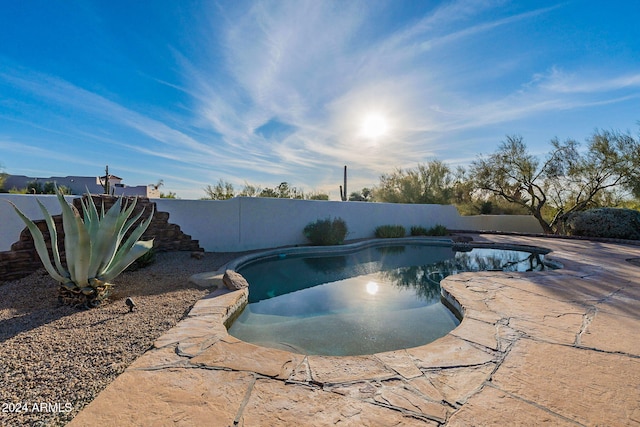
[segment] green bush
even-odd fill
[[[427,236],[428,234],[428,230],[425,228],[421,226],[412,226],[410,230],[411,237],[412,236]]]
[[[448,229],[445,226],[438,224],[428,230],[428,234],[426,235],[433,236],[447,236],[449,233]]]
[[[406,233],[405,228],[401,225],[383,225],[375,228],[375,236],[379,238],[397,238],[404,237]]]
[[[338,245],[343,243],[348,231],[346,223],[342,218],[336,218],[332,219],[328,218],[323,220],[320,219],[305,226],[303,233],[307,239],[309,239],[313,245],[327,246],[328,245]]]
[[[156,250],[152,247],[151,249],[141,256],[134,261],[125,271],[135,271],[149,266],[155,263],[156,259]]]
[[[410,231],[412,236],[445,236],[449,234],[447,229],[445,226],[437,224],[429,229],[421,226],[412,226]]]

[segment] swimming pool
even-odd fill
[[[460,314],[452,312],[443,302],[439,283],[445,276],[466,271],[494,270],[519,271],[544,269],[544,251],[530,248],[512,248],[479,247],[441,242],[401,244],[383,242],[360,248],[330,253],[281,253],[262,256],[239,265],[237,269],[249,283],[249,302],[229,328],[229,334],[241,340],[264,346],[285,349],[304,354],[333,355],[363,355],[424,345],[445,335],[460,323]]]

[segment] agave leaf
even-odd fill
[[[125,213],[123,213],[123,217],[125,220],[120,231],[120,236],[121,240],[126,234],[129,229],[133,224],[136,221],[143,215],[144,209],[140,212],[133,218],[129,218],[133,211],[137,203],[137,196],[132,202],[125,207]]]
[[[88,231],[92,241],[93,242],[96,237],[97,232],[100,218],[99,217],[91,196],[88,194],[87,200],[86,204],[82,197],[80,200],[82,207],[85,227]]]
[[[116,254],[124,236],[123,227],[133,208],[132,206],[126,206],[121,210],[123,196],[121,196],[105,215],[104,212],[104,204],[103,207],[103,218],[110,213],[115,216],[116,220],[114,228],[114,234],[108,239],[108,248],[104,250],[104,253],[102,258],[96,269],[98,276],[103,271],[108,268]]]
[[[65,233],[65,249],[67,260],[67,264],[71,279],[77,286],[85,286],[88,282],[88,271],[91,249],[91,243],[89,235],[81,218],[78,212],[69,205],[64,198],[60,191],[57,195],[62,208],[63,225]]]
[[[96,277],[99,273],[100,269],[112,259],[116,248],[117,234],[119,233],[118,226],[120,219],[120,204],[118,200],[111,209],[101,218],[97,225],[95,237],[92,239],[91,256],[91,261],[89,269],[89,277]]]
[[[141,222],[137,228],[131,232],[129,236],[125,242],[122,242],[122,240],[129,230],[134,223],[144,214],[144,210],[137,214],[134,218],[130,219],[123,227],[120,233],[120,240],[119,244],[118,251],[122,251],[124,247],[126,252],[142,235],[147,228],[152,219],[153,211],[151,215],[147,220]],[[114,255],[114,259],[117,255],[117,251]]]
[[[36,200],[40,208],[48,228],[51,241],[51,248],[56,268],[59,273],[64,276],[68,278],[69,274],[67,270],[63,267],[61,261],[58,246],[58,239],[56,227],[52,217],[49,213],[45,206],[37,199]]]
[[[78,283],[75,275],[76,269],[74,264],[75,262],[77,252],[80,250],[78,246],[78,233],[79,233],[74,213],[70,205],[66,201],[60,191],[56,193],[57,197],[62,209],[63,226],[65,234],[64,242],[67,265],[71,280],[75,283]]]
[[[78,235],[77,240],[78,248],[77,246],[76,256],[73,263],[75,271],[75,282],[79,287],[88,286],[88,282],[89,276],[88,276],[91,254],[91,239],[78,212],[74,211],[74,218]]]
[[[35,224],[35,223],[25,216],[16,205],[9,201],[6,201],[11,204],[16,212],[28,228],[32,235],[37,252],[46,270],[51,276],[55,280],[61,283],[65,283],[68,282],[68,278],[64,277],[64,273],[57,271],[52,265],[42,233]],[[51,217],[49,213],[46,214]]]
[[[106,274],[111,275],[110,271],[118,268],[117,266],[121,264],[123,258],[126,258],[127,254],[146,230],[149,225],[153,219],[153,210],[150,216],[144,221],[134,230],[131,233],[129,237],[118,249],[118,251],[113,258],[110,265],[104,270],[102,274]],[[142,256],[146,252],[144,252],[137,256]]]
[[[138,227],[134,230],[131,233],[127,240],[121,245],[120,249],[128,250],[126,248],[132,247],[134,243],[137,242],[147,229],[152,221],[155,211],[152,207],[152,210],[148,218],[140,223]],[[141,212],[137,217],[141,216],[143,212]]]
[[[109,267],[99,278],[107,282],[112,280],[120,274],[137,259],[148,251],[153,247],[153,239],[148,241],[138,241],[130,248],[128,252],[124,253],[113,262]]]
[[[128,217],[132,213],[133,209],[127,209],[125,219],[127,219],[121,227],[120,232],[119,238],[120,238],[119,244],[122,243],[122,240],[129,230],[133,224],[141,218],[144,213],[145,209],[139,212],[138,214],[131,218]],[[131,207],[135,207],[135,200],[133,206]]]
[[[91,196],[90,192],[87,191],[87,195],[89,200],[87,202],[87,207],[92,209],[89,210],[91,219],[93,221],[98,221],[100,217],[92,197]]]
[[[127,216],[128,220],[126,222],[123,227],[122,233],[123,237],[131,227],[143,214],[145,209],[144,209],[138,213],[135,217],[129,218],[129,216]],[[133,204],[134,208],[137,202],[137,198],[135,198]],[[130,214],[133,210],[132,208]]]
[[[131,249],[138,241],[138,240],[146,230],[153,219],[154,211],[153,208],[150,216],[144,221],[134,230],[132,232],[128,238],[119,248],[110,263],[100,275],[111,277],[107,281],[121,273],[113,274],[113,271],[116,271],[121,268],[122,261],[127,255]],[[140,256],[147,252],[143,251],[135,258],[120,270],[120,272],[124,270],[128,265]],[[149,250],[152,246],[152,240],[150,245]]]

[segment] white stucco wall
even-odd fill
[[[184,232],[199,240],[200,245],[207,251],[240,251],[309,243],[301,232],[306,225],[318,219],[340,217],[346,221],[349,232],[347,239],[355,239],[373,237],[375,228],[380,225],[391,224],[403,225],[408,233],[411,226],[418,225],[428,228],[440,224],[452,229],[505,231],[539,233],[543,232],[536,220],[528,216],[489,216],[461,217],[454,206],[355,202],[324,201],[242,197],[224,201],[163,199],[155,200],[159,211],[170,212],[169,222],[180,225]]]
[[[238,199],[232,199],[225,201],[168,199],[155,199],[155,203],[158,211],[169,213],[169,223],[178,224],[183,232],[189,235],[194,239],[199,240],[201,246],[207,251],[238,251],[234,249],[209,249],[213,248],[235,248],[239,241],[239,218]]]
[[[411,226],[418,225],[427,228],[440,224],[451,229],[505,231],[539,233],[543,232],[536,220],[528,216],[485,216],[461,217],[454,206],[327,201],[297,200],[265,198],[247,198],[243,197],[224,201],[165,199],[155,199],[157,210],[170,213],[169,222],[179,225],[183,231],[199,241],[200,245],[207,251],[224,252],[233,252],[308,243],[301,232],[306,225],[319,219],[339,217],[346,221],[349,232],[347,240],[373,237],[376,226],[391,224],[403,225],[408,233]],[[17,241],[24,224],[5,200],[12,200],[31,219],[43,219],[33,195],[0,194],[0,251],[10,250],[11,244]],[[60,209],[55,196],[36,196],[49,210],[52,215],[59,214]]]
[[[25,228],[25,224],[15,212],[13,207],[7,202],[9,201],[13,203],[29,218],[33,220],[45,219],[38,205],[35,197],[31,195],[15,194],[0,194],[0,251],[7,251],[11,249],[11,245],[19,240],[21,231]],[[55,195],[40,195],[36,197],[46,208],[51,215],[59,215],[62,211]],[[67,196],[66,199],[70,203],[76,196]]]
[[[533,216],[521,215],[479,215],[475,216],[464,216],[460,217],[460,225],[459,229],[467,230],[488,231],[504,231],[524,233],[543,233],[543,230],[538,221]]]
[[[308,243],[301,231],[306,225],[318,219],[340,217],[346,221],[349,232],[347,239],[372,237],[376,226],[386,224],[395,224],[404,225],[408,229],[415,224],[429,227],[440,223],[450,228],[459,228],[459,215],[454,206],[428,205],[406,205],[358,202],[344,202],[241,197],[223,201],[193,201],[169,199],[156,200],[159,211],[165,211],[170,213],[169,221],[180,225],[183,231],[199,241],[201,246],[208,251],[240,251]]]

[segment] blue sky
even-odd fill
[[[467,164],[479,155],[493,152],[506,135],[521,134],[533,153],[546,154],[551,138],[585,140],[596,128],[628,131],[638,136],[640,111],[640,1],[504,1],[500,0],[420,1],[304,1],[128,1],[112,0],[98,1],[0,0],[0,163],[7,173],[35,176],[100,175],[106,165],[128,185],[152,184],[163,178],[163,191],[174,191],[182,198],[203,198],[203,187],[224,178],[240,189],[244,182],[271,187],[285,181],[306,191],[323,191],[337,201],[343,165],[349,165],[349,191],[377,184],[381,174],[437,158],[454,167]]]

